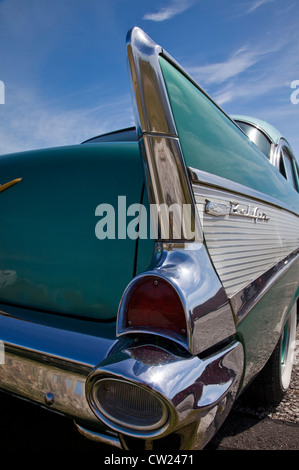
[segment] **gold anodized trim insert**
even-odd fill
[[[16,179],[15,179],[2,185],[0,185],[0,192],[2,192],[18,183],[22,181],[22,178],[18,178]]]

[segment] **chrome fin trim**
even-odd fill
[[[197,354],[235,333],[235,326],[232,311],[217,275],[207,253],[203,240],[203,235],[193,191],[181,148],[159,60],[159,54],[172,61],[170,57],[139,28],[134,28],[127,35],[127,49],[137,133],[140,149],[144,164],[145,178],[150,205],[160,208],[164,206],[168,208],[175,205],[181,208],[181,214],[178,237],[174,227],[169,231],[169,214],[159,211],[158,225],[156,241],[156,250],[150,270],[141,275],[162,275],[176,288],[184,305],[188,328],[187,343],[183,345],[193,354]],[[146,329],[140,330],[124,328],[124,321],[126,297],[136,277],[127,288],[120,303],[117,322],[117,336],[133,333],[146,333]],[[168,335],[163,332],[155,331],[147,331],[153,334]],[[193,280],[191,275],[193,268],[197,275]],[[168,337],[175,340],[170,333]],[[190,210],[184,211],[185,206]],[[205,282],[208,277],[210,283]]]
[[[139,28],[134,28],[127,34],[127,49],[129,68],[131,75],[131,81],[132,95],[138,140],[144,163],[145,177],[150,204],[159,208],[164,205],[169,207],[175,204],[182,208],[181,232],[183,241],[202,241],[202,233],[195,207],[195,202],[187,170],[182,153],[172,112],[159,62],[159,54],[164,53],[162,48],[153,41]],[[173,240],[173,232],[163,238],[163,234],[167,233],[169,220],[163,213],[159,211],[159,220],[158,239],[166,241],[178,241],[178,239]],[[190,225],[190,214],[183,211],[184,205],[190,208],[193,231],[192,239],[185,235],[184,227]]]
[[[134,105],[135,119],[137,126],[137,136],[139,137],[144,133],[158,133],[162,135],[173,136],[177,136],[176,128],[169,103],[163,77],[158,63],[158,57],[164,50],[140,29],[136,27],[129,31],[127,35],[127,52],[131,78],[132,94],[135,98],[133,101]]]

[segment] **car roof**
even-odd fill
[[[91,143],[112,142],[132,142],[137,141],[136,127],[131,127],[129,128],[121,129],[110,132],[96,136],[95,136],[81,143],[83,144]]]
[[[282,139],[286,140],[284,137],[275,127],[264,120],[249,116],[241,115],[231,115],[231,118],[235,121],[241,121],[250,124],[252,124],[257,127],[261,129],[276,146],[281,138]]]

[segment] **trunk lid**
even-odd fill
[[[72,146],[0,156],[0,183],[3,185],[17,178],[23,179],[0,193],[0,302],[34,309],[102,320],[113,320],[116,316],[118,305],[123,291],[134,275],[136,240],[117,238],[117,213],[118,196],[125,196],[126,205],[140,203],[144,179],[141,160],[137,143],[108,143]],[[96,216],[96,209],[101,203],[114,206],[116,220],[115,239],[99,239],[96,235],[96,224],[101,218]]]

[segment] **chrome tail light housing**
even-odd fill
[[[144,339],[121,339],[108,357],[91,371],[86,382],[86,396],[90,407],[102,424],[121,435],[148,440],[160,439],[172,433],[176,433],[186,426],[200,426],[200,434],[203,442],[207,426],[213,428],[216,419],[217,425],[223,422],[233,403],[240,385],[244,361],[242,344],[234,342],[215,354],[204,359],[192,355],[174,343],[156,338],[154,343],[149,335],[150,343]]]

